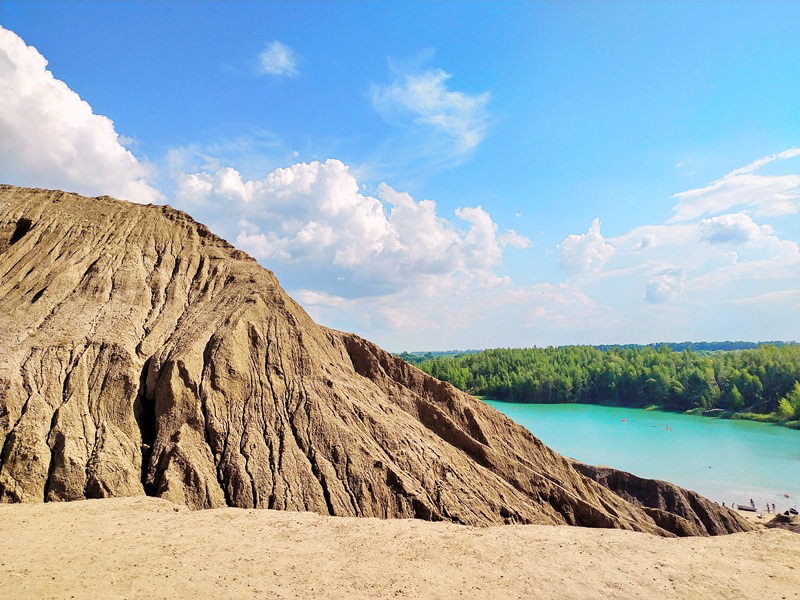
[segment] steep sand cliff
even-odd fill
[[[733,513],[708,502],[703,519],[680,513],[681,522],[655,513],[585,476],[518,425],[472,397],[425,374],[357,336],[320,327],[282,290],[273,274],[181,212],[168,207],[131,204],[106,197],[92,199],[62,192],[0,186],[0,500],[23,503],[152,494],[193,508],[240,507],[311,511],[327,515],[442,520],[474,525],[513,523],[562,524],[624,529],[665,535],[712,534],[749,530],[751,526]]]

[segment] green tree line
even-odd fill
[[[575,346],[520,349],[494,349],[472,354],[427,357],[410,361],[426,372],[467,392],[505,401],[531,403],[591,403],[637,407],[657,406],[669,410],[718,413],[722,416],[780,422],[800,429],[800,346],[767,344],[754,349],[721,352],[697,351],[687,348],[675,353],[670,346],[606,347]]]

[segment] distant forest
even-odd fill
[[[776,422],[800,429],[800,344],[779,342],[757,345],[749,342],[703,343],[660,345],[574,346],[521,349],[497,349],[465,354],[440,354],[404,353],[399,356],[430,374],[470,393],[505,401],[531,403],[587,403],[639,407],[653,407],[708,415]]]
[[[648,347],[658,348],[667,346],[676,352],[688,349],[700,352],[730,351],[748,349],[755,349],[763,345],[772,345],[780,347],[786,345],[797,345],[797,342],[774,341],[757,342],[739,341],[705,342],[661,342],[648,344],[602,345],[590,346],[603,351],[614,349],[636,349]],[[423,351],[404,352],[396,355],[407,362],[416,365],[425,360],[443,356],[470,354],[476,354],[484,351],[475,349],[467,350]]]

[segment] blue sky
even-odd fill
[[[800,60],[800,5],[793,3],[562,3],[508,2],[141,3],[5,2],[0,17],[0,177],[4,182],[168,204],[181,208],[260,260],[320,323],[359,333],[393,350],[730,339],[800,339]]]

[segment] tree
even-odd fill
[[[476,353],[404,353],[401,357],[416,362],[421,369],[464,390],[500,400],[537,403],[566,402],[602,403],[626,406],[660,405],[668,409],[680,410],[717,407],[778,417],[779,407],[782,420],[800,419],[800,382],[796,379],[800,369],[800,344],[768,345],[730,352],[709,352],[713,348],[694,350],[682,343],[681,352],[673,352],[669,347],[625,346],[594,347],[583,346],[488,350]]]
[[[744,399],[741,393],[736,385],[733,385],[728,394],[727,401],[728,399],[728,405],[730,409],[736,411],[740,410],[744,405]]]
[[[781,398],[778,403],[777,411],[776,411],[778,418],[782,421],[787,421],[792,419],[795,413],[794,409],[786,398]]]
[[[794,385],[784,398],[792,412],[791,416],[788,418],[800,419],[800,382],[795,381]]]

